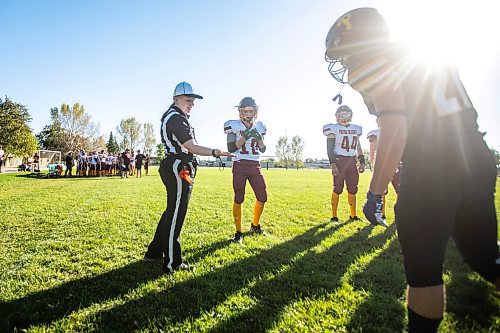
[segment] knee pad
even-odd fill
[[[265,203],[267,202],[267,194],[265,191],[262,193],[260,193],[256,195],[256,197],[257,201],[258,201],[264,204]]]
[[[235,203],[238,204],[242,204],[244,201],[244,193],[235,193],[234,200]]]
[[[349,194],[356,195],[358,191],[358,186],[354,186],[352,187],[348,187],[347,190]]]
[[[417,288],[438,286],[443,284],[442,273],[442,263],[437,260],[433,262],[422,260],[414,260],[405,257],[404,261],[404,265],[406,276],[407,282],[409,286]]]

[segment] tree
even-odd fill
[[[44,127],[45,133],[49,135],[44,137],[44,131],[38,134],[42,138],[47,138],[48,140],[43,142],[47,149],[60,150],[64,152],[72,151],[75,152],[81,149],[87,149],[92,148],[93,141],[98,132],[98,126],[91,121],[91,117],[85,111],[83,106],[76,102],[71,108],[67,103],[62,103],[60,111],[57,107],[51,108],[51,125]]]
[[[164,145],[161,143],[156,145],[156,151],[157,159],[159,162],[163,161],[163,160],[165,157]]]
[[[156,144],[156,140],[154,134],[154,129],[153,125],[149,123],[145,123],[143,126],[144,131],[143,132],[143,143],[144,147],[143,150],[145,154],[151,154],[153,149]]]
[[[136,145],[140,144],[141,138],[140,134],[142,125],[137,121],[135,117],[131,117],[133,118],[122,119],[119,126],[117,128],[118,133],[121,137],[120,144],[120,149],[125,149],[129,148],[134,152]]]
[[[294,159],[296,165],[297,171],[299,167],[299,164],[303,166],[302,156],[304,149],[305,144],[302,138],[297,135],[295,135],[292,139],[292,141],[290,145],[291,155]]]
[[[92,138],[91,139],[91,145],[90,150],[95,151],[100,151],[104,149],[105,146],[106,148],[106,141],[104,135],[99,135]]]
[[[287,169],[288,169],[288,165],[293,155],[292,156],[291,146],[288,142],[288,138],[286,137],[280,137],[276,145],[276,155],[279,159],[280,163],[284,163],[286,168]]]
[[[31,118],[27,107],[18,103],[14,102],[6,96],[4,101],[1,97],[0,100],[0,145],[6,153],[22,157],[31,156],[37,148],[37,142],[29,125]]]
[[[111,130],[108,141],[106,144],[107,151],[110,153],[118,153],[120,150],[120,148],[117,142],[115,136],[114,138],[113,134]]]
[[[36,136],[37,141],[38,139],[39,146],[41,149],[52,150],[62,150],[65,145],[60,124],[54,123],[45,126]]]

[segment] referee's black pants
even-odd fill
[[[180,235],[189,203],[193,185],[180,178],[179,172],[186,168],[190,173],[192,179],[196,174],[196,168],[191,161],[176,157],[176,155],[170,155],[165,158],[160,165],[159,172],[167,191],[167,207],[161,217],[156,230],[153,241],[149,245],[146,255],[149,258],[161,258],[164,254],[164,265],[163,267],[166,272],[171,272],[182,263],[182,257],[180,239]]]

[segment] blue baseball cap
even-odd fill
[[[194,93],[194,91],[192,87],[189,83],[185,82],[181,82],[176,86],[174,90],[173,97],[183,95],[200,99],[203,99],[203,97]]]

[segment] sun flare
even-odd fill
[[[431,65],[442,63],[463,63],[469,58],[478,58],[475,49],[485,50],[489,52],[496,52],[500,50],[499,44],[494,36],[493,24],[498,27],[497,19],[493,16],[496,11],[492,8],[492,4],[481,1],[469,2],[460,2],[448,0],[433,1],[426,0],[415,2],[392,1],[384,3],[379,10],[386,18],[391,30],[391,39],[401,42],[408,46],[415,56]]]

